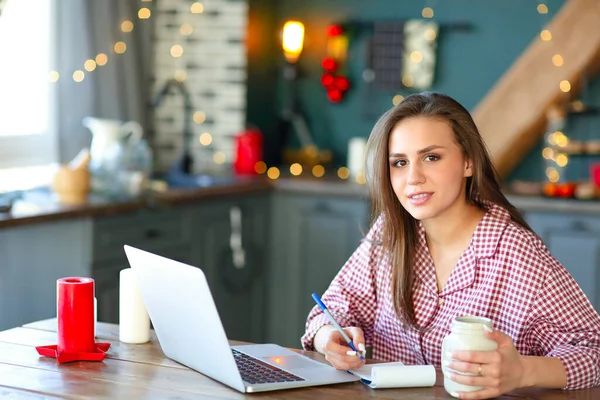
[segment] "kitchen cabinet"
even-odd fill
[[[191,254],[192,265],[201,268],[205,274],[227,335],[229,339],[259,342],[264,339],[265,309],[266,295],[265,291],[269,208],[268,196],[264,195],[236,197],[207,202],[186,209],[186,219],[190,224],[190,230],[192,239]]]
[[[600,216],[562,213],[529,212],[524,215],[527,221],[535,232],[541,237],[553,256],[559,260],[575,279],[597,311],[600,311]]]
[[[188,227],[183,221],[183,212],[175,207],[165,207],[156,209],[146,209],[127,214],[96,218],[93,223],[92,260],[91,276],[95,279],[95,289],[97,301],[97,316],[99,321],[105,322],[118,323],[119,313],[119,275],[121,270],[130,267],[123,249],[125,244],[180,261],[190,263],[190,236]]]
[[[56,280],[63,277],[74,276],[90,276],[92,220],[83,218],[59,222],[37,224],[0,230],[0,330],[22,325],[37,320],[56,317]]]
[[[95,281],[95,290],[97,302],[97,317],[98,321],[115,323],[119,323],[119,293],[120,271],[125,268],[129,268],[129,263],[124,255],[111,260],[98,262],[93,263],[92,276]],[[145,250],[151,251],[162,256],[186,263],[190,263],[189,245],[185,245],[153,250],[143,246]]]
[[[368,230],[369,203],[364,199],[316,195],[274,193],[271,199],[271,225],[268,317],[267,322],[267,341],[290,347],[298,347],[308,313],[315,304],[310,295],[314,292],[322,294],[340,269],[357,247]]]
[[[228,338],[249,341],[260,341],[264,334],[264,275],[267,232],[268,206],[267,196],[244,196],[201,202],[191,205],[165,207],[160,209],[149,209],[127,214],[94,219],[92,276],[96,281],[96,295],[98,302],[98,321],[118,323],[119,301],[119,272],[129,266],[122,246],[126,244],[203,269],[222,319]]]

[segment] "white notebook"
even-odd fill
[[[415,365],[407,366],[400,362],[389,362],[391,363],[366,364],[359,369],[347,371],[359,377],[363,383],[374,389],[386,388],[432,387],[435,383],[436,379],[436,372],[434,366],[430,365]]]

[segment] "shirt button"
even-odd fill
[[[420,354],[420,347],[417,345],[414,346],[415,351],[419,352]]]
[[[438,303],[441,307],[442,306],[444,301],[443,298],[439,297],[438,299]]]

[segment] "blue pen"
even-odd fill
[[[352,341],[330,313],[325,305],[317,294],[313,292],[312,297],[323,312],[328,318],[333,325],[338,331],[342,336],[352,350],[359,356],[361,360],[365,360],[361,353],[355,347]]]

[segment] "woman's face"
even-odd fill
[[[471,163],[465,160],[460,147],[455,141],[454,133],[449,123],[443,120],[424,117],[413,117],[401,121],[393,128],[389,138],[389,163],[391,184],[396,195],[403,207],[416,219],[422,221],[448,215],[466,205],[465,193],[466,177],[472,176]]]

